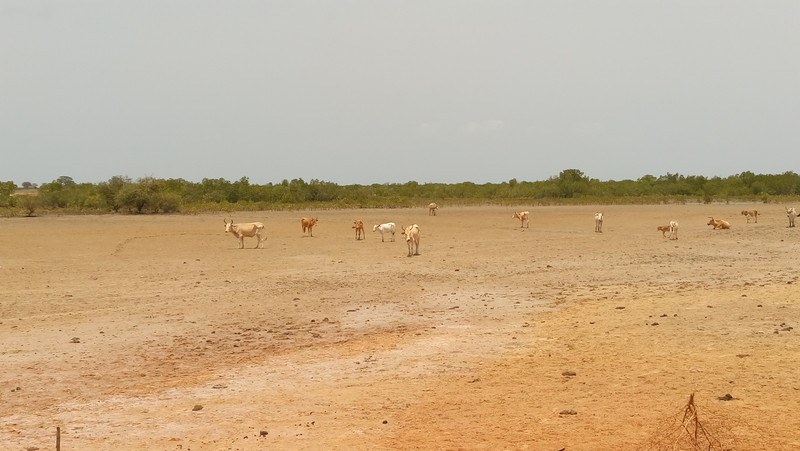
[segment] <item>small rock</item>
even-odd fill
[[[621,310],[627,308],[624,306],[619,306],[615,307],[616,309]]]
[[[77,337],[75,337],[70,340],[70,343],[80,343],[80,339]]]
[[[192,411],[198,411],[203,409],[203,406],[198,404],[192,408]]]
[[[566,409],[559,412],[559,415],[577,415],[577,411],[573,409]]]
[[[656,326],[660,324],[658,322],[654,322],[650,325],[652,326]]]
[[[262,437],[264,437],[268,435],[268,431],[265,430],[261,430],[259,434]]]
[[[717,398],[720,400],[723,401],[729,401],[735,399],[731,394],[728,393],[724,395]]]
[[[573,377],[577,375],[578,374],[574,371],[568,370],[561,372],[562,376],[571,377]]]
[[[382,424],[388,424],[388,420],[384,420],[383,419]]]

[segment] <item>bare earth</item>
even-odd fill
[[[797,268],[800,228],[790,229],[781,205],[672,205],[662,206],[517,207],[532,211],[530,229],[522,229],[508,207],[442,207],[434,218],[422,207],[414,209],[239,213],[234,221],[264,221],[268,235],[264,249],[252,249],[256,239],[246,238],[244,251],[224,230],[223,215],[43,217],[0,219],[0,450],[53,449],[58,425],[64,450],[155,449],[171,450],[334,449],[495,449],[570,450],[643,449],[654,443],[694,393],[703,421],[733,449],[800,449],[800,317]],[[403,236],[383,243],[371,225],[389,221],[421,225],[420,256],[407,257]],[[655,228],[674,219],[680,222],[679,241],[665,240]],[[299,216],[319,216],[313,237],[302,236]],[[732,230],[710,230],[708,215],[730,220]],[[367,225],[366,240],[356,241],[351,221],[361,218]],[[760,222],[747,224],[740,210],[761,209]],[[604,233],[594,233],[593,212],[605,212]]]

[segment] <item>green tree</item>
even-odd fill
[[[22,208],[26,216],[30,217],[34,216],[35,211],[39,208],[40,204],[40,200],[38,195],[22,195],[17,198],[17,205]]]
[[[63,187],[68,187],[73,186],[77,183],[75,182],[74,182],[73,178],[69,176],[60,176],[53,182],[59,184]]]
[[[577,194],[583,194],[587,192],[589,183],[589,179],[585,176],[583,172],[577,169],[564,169],[559,175],[557,181],[560,197],[570,198],[573,197]]]
[[[115,176],[105,182],[100,182],[98,185],[98,192],[105,205],[112,211],[117,213],[121,206],[117,197],[119,193],[125,185],[133,183],[130,178],[123,176]]]

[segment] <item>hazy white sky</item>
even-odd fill
[[[245,175],[258,184],[296,178],[325,180],[341,184],[397,182],[498,182],[510,179],[543,180],[571,167],[600,180],[636,179],[647,174],[730,175],[745,171],[772,173],[800,170],[800,1],[794,0],[607,0],[483,0],[277,1],[159,0],[0,0],[0,180],[47,182],[65,174],[80,182],[99,182],[114,176],[236,180]]]

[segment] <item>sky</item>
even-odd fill
[[[346,184],[399,183],[497,183],[511,179],[535,181],[557,176],[563,169],[579,169],[592,179],[619,180],[671,173],[723,177],[747,171],[769,174],[800,170],[800,1],[794,0],[519,0],[284,0],[168,0],[0,0],[0,181],[46,183],[66,174],[78,182],[98,183],[114,176],[237,180],[245,176],[256,185],[298,178]]]

